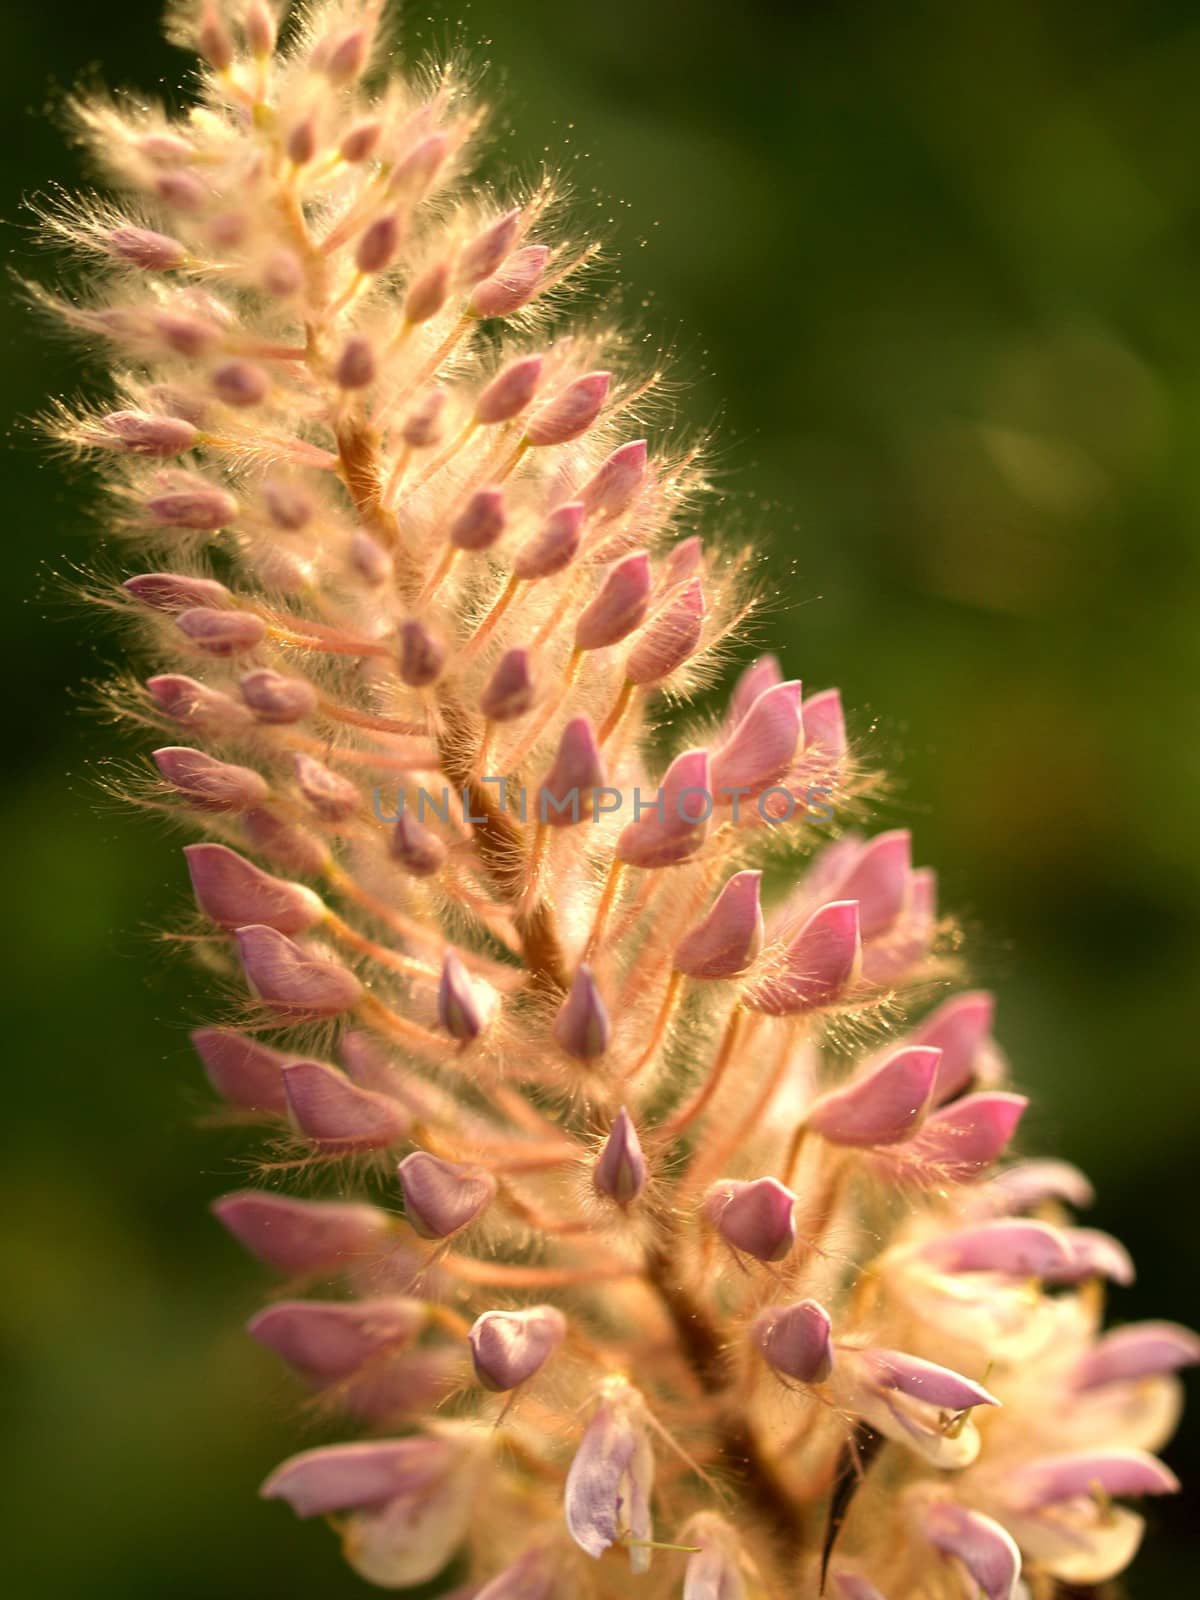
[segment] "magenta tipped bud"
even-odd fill
[[[130,454],[158,458],[173,457],[191,449],[197,440],[197,429],[185,419],[147,414],[130,410],[109,412],[98,420],[104,434],[95,440]]]
[[[218,925],[232,930],[257,922],[286,935],[308,931],[325,917],[327,911],[319,896],[304,886],[279,879],[265,872],[228,847],[215,843],[196,843],[183,848],[198,907]]]
[[[619,515],[627,509],[645,479],[647,463],[647,441],[635,440],[620,446],[609,455],[582,489],[579,496],[588,514],[598,518],[610,518]]]
[[[194,646],[206,654],[217,657],[231,657],[251,651],[261,644],[267,634],[267,624],[252,612],[226,609],[194,608],[178,613],[175,624]]]
[[[212,1212],[242,1246],[263,1263],[287,1274],[343,1270],[381,1256],[393,1232],[392,1218],[378,1207],[362,1203],[298,1200],[266,1192],[242,1191],[221,1197],[212,1205]]]
[[[871,839],[859,851],[854,863],[838,884],[839,898],[858,900],[860,926],[864,939],[883,933],[905,910],[912,873],[911,836],[908,830],[894,830]]]
[[[412,451],[432,448],[442,439],[444,427],[444,415],[447,402],[447,392],[441,388],[432,388],[407,415],[400,430],[403,441]]]
[[[220,761],[204,752],[186,747],[163,747],[153,752],[153,758],[164,780],[191,804],[199,809],[216,813],[236,813],[261,804],[268,798],[270,791],[266,780],[253,769]]]
[[[609,392],[611,376],[608,372],[594,372],[578,378],[556,394],[534,414],[525,432],[525,441],[532,447],[546,447],[566,443],[578,438],[592,426],[600,415]]]
[[[458,280],[465,285],[473,285],[494,274],[509,253],[518,236],[522,221],[522,213],[519,207],[511,210],[486,227],[467,244],[459,261]]]
[[[378,120],[370,120],[353,126],[343,137],[339,146],[339,157],[350,164],[358,164],[371,158],[378,146],[383,130],[383,124]]]
[[[231,1030],[216,1028],[203,1028],[192,1031],[190,1038],[214,1090],[228,1103],[243,1109],[276,1115],[286,1114],[287,1106],[280,1069],[289,1058],[254,1039]]]
[[[442,261],[434,264],[414,279],[407,292],[404,304],[404,316],[407,323],[415,325],[425,322],[437,314],[445,303],[450,287],[450,268],[448,262]]]
[[[392,263],[399,247],[401,233],[399,221],[395,214],[389,213],[373,221],[360,235],[355,252],[355,264],[359,272],[370,275],[382,272]]]
[[[584,512],[582,501],[564,503],[551,511],[539,530],[518,551],[513,561],[513,575],[523,581],[530,581],[554,575],[569,566],[580,546]]]
[[[743,719],[757,699],[769,689],[777,687],[784,681],[778,659],[771,653],[758,658],[740,674],[731,695],[726,725],[727,731],[732,732]]]
[[[356,391],[368,387],[375,379],[377,367],[374,351],[369,341],[360,336],[352,336],[344,345],[337,361],[334,371],[335,380],[339,387],[348,391]]]
[[[136,600],[152,609],[169,613],[176,613],[199,607],[212,608],[228,605],[233,600],[229,590],[216,580],[183,576],[170,573],[153,572],[136,575],[124,581],[122,588]]]
[[[161,674],[147,680],[145,687],[158,708],[167,718],[197,733],[222,736],[243,731],[248,720],[245,710],[223,692],[209,687],[188,676],[179,674]]]
[[[313,757],[303,753],[297,753],[294,758],[294,771],[298,788],[313,811],[322,821],[335,825],[348,821],[358,813],[361,805],[359,790],[353,782],[332,770]]]
[[[513,252],[497,271],[476,284],[468,302],[468,313],[480,320],[511,315],[523,308],[537,293],[550,253],[549,248],[534,244]]]
[[[704,551],[703,542],[699,536],[690,536],[672,546],[663,565],[661,588],[667,593],[677,585],[704,572]]]
[[[399,1163],[398,1172],[408,1223],[422,1238],[443,1240],[474,1222],[489,1206],[496,1192],[496,1180],[483,1170],[450,1162],[418,1150]]]
[[[706,605],[702,584],[698,578],[690,581],[682,590],[672,597],[646,626],[630,653],[625,666],[626,677],[632,683],[643,686],[658,684],[693,656],[700,645]]]
[[[290,1300],[279,1301],[257,1314],[246,1327],[250,1336],[309,1379],[323,1384],[351,1376],[374,1356],[413,1342],[428,1317],[425,1305],[417,1300],[401,1296],[379,1296],[350,1302]]]
[[[187,258],[187,248],[178,240],[153,230],[131,226],[124,226],[111,230],[103,236],[105,248],[114,258],[147,271],[168,271],[178,268]]]
[[[862,956],[856,902],[838,901],[822,906],[812,914],[783,951],[778,970],[770,972],[749,994],[746,1004],[770,1015],[792,1015],[835,1004],[856,981]]]
[[[963,1091],[975,1076],[977,1064],[990,1036],[994,1013],[994,998],[985,991],[956,995],[938,1007],[910,1036],[910,1042],[938,1049],[942,1052],[934,1092],[935,1103],[940,1103]]]
[[[1116,1383],[1136,1383],[1145,1378],[1161,1376],[1200,1363],[1200,1337],[1187,1328],[1168,1322],[1157,1321],[1127,1325],[1105,1334],[1071,1372],[1072,1386],[1078,1391],[1092,1390]]]
[[[449,532],[450,541],[456,548],[474,552],[489,548],[502,536],[506,523],[504,492],[496,486],[486,486],[473,492],[451,524]]]
[[[335,85],[346,85],[358,78],[365,68],[370,47],[370,36],[366,29],[359,27],[351,30],[332,43],[321,64],[326,77]]]
[[[803,701],[801,710],[805,738],[807,746],[820,750],[829,758],[840,759],[847,751],[847,737],[841,697],[838,690],[832,689],[813,695]]]
[[[319,1061],[291,1061],[284,1065],[281,1073],[290,1121],[297,1132],[328,1153],[386,1148],[407,1136],[412,1120],[396,1100],[354,1084],[335,1068]]]
[[[801,1383],[822,1383],[830,1376],[834,1363],[831,1320],[827,1311],[815,1300],[807,1299],[792,1305],[768,1307],[755,1318],[751,1331],[753,1341],[769,1365],[782,1375]]]
[[[792,765],[803,735],[801,712],[802,685],[795,680],[768,687],[756,698],[713,758],[713,781],[718,799],[727,792],[756,793],[782,779]]]
[[[535,684],[532,667],[532,657],[528,647],[518,646],[507,651],[499,660],[480,694],[479,709],[488,720],[495,722],[506,722],[522,717],[531,709],[535,698]]]
[[[446,649],[424,622],[410,617],[401,626],[399,632],[398,671],[403,682],[413,688],[426,688],[436,682],[441,675],[446,659]]]
[[[239,682],[239,689],[245,703],[255,714],[259,721],[274,725],[285,725],[300,721],[313,714],[317,710],[318,700],[316,691],[306,679],[282,675],[270,669],[260,669],[244,675]]]
[[[723,1239],[735,1249],[764,1262],[780,1261],[789,1254],[795,1242],[794,1212],[796,1194],[774,1178],[761,1178],[749,1181],[721,1180],[708,1188],[703,1201],[704,1214]]]
[[[552,826],[567,826],[579,823],[584,817],[589,795],[604,784],[604,767],[594,728],[586,715],[569,720],[563,731],[554,760],[538,791],[538,820]]]
[[[640,625],[647,611],[651,588],[651,573],[649,559],[645,552],[635,552],[619,561],[609,569],[599,591],[578,618],[575,633],[575,649],[588,651],[607,647],[619,642]]]
[[[686,935],[675,951],[674,964],[676,970],[693,979],[711,980],[732,978],[744,972],[761,950],[764,936],[761,906],[761,871],[749,870],[737,873],[726,883],[706,917]]]
[[[362,994],[362,987],[351,971],[330,958],[312,953],[273,928],[259,924],[236,929],[240,958],[254,996],[284,1017],[304,1018],[333,1017],[354,1008]]]
[[[486,1019],[473,983],[460,957],[453,950],[446,950],[437,996],[438,1021],[444,1030],[460,1043],[467,1044],[478,1038],[484,1028]]]
[[[405,810],[399,816],[390,838],[389,848],[392,858],[414,876],[422,878],[432,876],[441,870],[446,858],[447,850],[440,838],[416,819],[409,811]]]
[[[231,495],[215,487],[198,483],[193,487],[165,492],[151,497],[146,503],[146,513],[159,527],[211,532],[226,527],[236,519],[239,505]]]
[[[253,407],[265,400],[270,391],[270,380],[267,374],[261,367],[243,360],[234,360],[222,364],[213,372],[211,381],[213,390],[222,401],[231,406],[239,408]]]
[[[509,1392],[535,1376],[564,1340],[567,1330],[566,1318],[553,1306],[541,1305],[515,1312],[489,1311],[477,1318],[468,1335],[475,1373],[480,1383],[493,1392]]]
[[[810,1109],[806,1119],[808,1127],[833,1144],[852,1147],[868,1147],[900,1143],[914,1136],[930,1109],[941,1052],[922,1046],[898,1049],[872,1071],[856,1081],[820,1096]]]
[[[475,419],[481,425],[494,425],[511,420],[530,404],[538,388],[544,364],[544,358],[538,354],[516,360],[500,371],[484,389],[476,404]]]
[[[658,798],[654,805],[644,807],[648,813],[627,825],[618,838],[615,856],[624,863],[648,870],[674,865],[694,855],[704,842],[713,808],[708,751],[702,750],[685,751],[673,761],[664,777]]]
[[[593,1183],[596,1191],[623,1207],[628,1206],[640,1196],[647,1182],[647,1166],[635,1126],[626,1108],[621,1107],[593,1167]]]
[[[556,1017],[553,1026],[554,1037],[564,1051],[577,1060],[588,1062],[598,1059],[607,1051],[611,1036],[611,1025],[608,1012],[590,967],[581,963],[576,972],[566,999]]]

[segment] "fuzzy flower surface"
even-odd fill
[[[195,103],[177,116],[144,99],[86,99],[74,111],[106,194],[63,199],[44,222],[86,265],[84,286],[33,292],[108,369],[109,399],[54,412],[50,431],[100,466],[123,573],[95,595],[128,629],[133,667],[111,687],[110,705],[150,738],[134,798],[185,828],[186,932],[221,986],[195,1052],[229,1119],[263,1131],[262,1179],[215,1202],[215,1218],[275,1276],[275,1296],[247,1329],[318,1401],[330,1436],[272,1470],[262,1494],[330,1524],[363,1579],[395,1590],[437,1579],[480,1600],[763,1600],[774,1595],[1042,1599],[1102,1586],[1132,1560],[1144,1530],[1139,1502],[1177,1487],[1156,1454],[1176,1426],[1180,1370],[1200,1354],[1194,1335],[1166,1321],[1104,1330],[1104,1299],[1134,1273],[1119,1242],[1075,1221],[1091,1189],[1070,1164],[1011,1153],[1026,1105],[993,1038],[990,996],[960,991],[961,943],[907,831],[865,832],[875,778],[848,732],[837,691],[787,677],[771,655],[746,667],[716,713],[671,714],[715,684],[728,643],[755,604],[747,552],[699,537],[703,452],[675,434],[652,362],[576,300],[596,250],[568,239],[552,181],[495,190],[471,178],[483,114],[456,70],[396,71],[375,0],[320,0],[287,15],[266,0],[204,0],[171,8],[170,35],[199,59]]]

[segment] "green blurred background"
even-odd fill
[[[1200,829],[1197,818],[1200,518],[1200,6],[1161,0],[771,6],[763,0],[611,0],[598,4],[474,0],[431,23],[422,3],[404,25],[410,47],[460,40],[497,65],[491,83],[512,121],[503,152],[530,167],[566,142],[585,217],[596,185],[633,289],[627,302],[696,383],[681,405],[694,424],[721,421],[724,515],[766,536],[781,596],[762,633],[814,687],[836,681],[899,782],[881,820],[905,820],[971,929],[978,978],[995,985],[1019,1081],[1037,1094],[1031,1140],[1084,1164],[1101,1191],[1095,1221],[1122,1234],[1141,1267],[1138,1285],[1113,1297],[1118,1318],[1164,1313],[1200,1324],[1194,1243],[1200,1080],[1193,1034],[1200,938]],[[194,1125],[202,1100],[184,1026],[204,1013],[201,982],[159,953],[152,932],[181,901],[183,876],[174,844],[98,796],[87,767],[113,747],[76,698],[109,646],[92,618],[62,603],[54,577],[88,556],[86,492],[16,429],[6,477],[4,876],[10,901],[4,1161],[0,1162],[0,1345],[7,1367],[0,1491],[11,1592],[35,1597],[347,1597],[361,1592],[324,1532],[254,1502],[256,1483],[298,1440],[289,1383],[238,1331],[262,1280],[205,1215],[207,1199],[240,1180],[237,1148]],[[83,77],[172,91],[184,63],[159,40],[155,0],[8,6],[0,39],[3,213],[17,269],[46,270],[21,228],[20,195],[79,175],[58,129],[61,95]],[[2,308],[4,406],[16,418],[79,382],[74,353],[44,337],[11,299]],[[1157,1531],[1129,1586],[1134,1597],[1190,1593],[1187,1504],[1153,1508]],[[1195,1426],[1168,1453],[1178,1470],[1200,1480]]]

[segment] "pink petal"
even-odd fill
[[[912,869],[911,852],[911,836],[907,830],[896,830],[879,836],[866,843],[857,860],[837,887],[837,898],[858,901],[860,906],[860,927],[864,938],[874,937],[892,924],[905,908]]]
[[[327,957],[313,955],[273,928],[258,924],[236,929],[242,963],[254,994],[283,1016],[334,1016],[352,1008],[362,995],[361,985],[350,971]]]
[[[283,1067],[282,1074],[290,1118],[297,1131],[327,1151],[344,1151],[383,1148],[405,1137],[411,1128],[411,1119],[395,1099],[358,1087],[331,1066],[315,1061],[294,1061]]]
[[[236,1031],[216,1028],[194,1030],[190,1037],[214,1089],[228,1102],[243,1109],[282,1114],[288,1109],[280,1071],[288,1056]]]
[[[1009,1093],[987,1092],[965,1097],[931,1114],[912,1146],[914,1156],[949,1180],[964,1182],[976,1177],[1002,1154],[1010,1141],[1028,1104],[1027,1097]]]
[[[526,1382],[538,1372],[563,1341],[567,1332],[566,1318],[554,1306],[542,1305],[518,1311],[487,1311],[477,1318],[469,1332],[469,1342],[476,1375],[485,1387],[495,1392],[508,1392]]]
[[[873,1348],[860,1352],[859,1360],[875,1386],[884,1390],[892,1390],[937,1408],[957,1413],[979,1405],[997,1406],[1001,1403],[979,1384],[950,1369],[900,1351]]]
[[[1071,1253],[1063,1232],[1040,1222],[1004,1219],[941,1234],[922,1247],[919,1254],[942,1271],[951,1273],[992,1272],[1020,1278],[1029,1277],[1051,1279],[1071,1262]]]
[[[1072,1383],[1077,1390],[1086,1390],[1173,1372],[1200,1362],[1200,1336],[1180,1325],[1162,1321],[1136,1323],[1116,1329],[1103,1336],[1073,1370]]]
[[[751,796],[776,783],[785,776],[793,762],[803,734],[801,711],[802,685],[797,681],[788,681],[767,689],[755,700],[733,730],[729,738],[714,754],[712,772],[713,791],[718,804],[728,803],[735,791]]]
[[[1112,1498],[1176,1493],[1181,1486],[1174,1474],[1157,1458],[1143,1451],[1130,1449],[1115,1449],[1103,1451],[1078,1451],[1045,1458],[1016,1469],[1005,1478],[1005,1497],[1017,1511],[1028,1513],[1077,1497],[1092,1496],[1098,1491]]]
[[[763,924],[760,896],[762,875],[759,870],[737,872],[724,886],[707,915],[682,939],[675,952],[674,963],[676,970],[694,979],[713,980],[737,976],[747,968],[760,951],[763,937]]]
[[[900,1143],[912,1137],[920,1126],[928,1110],[940,1059],[939,1050],[908,1046],[895,1052],[864,1078],[819,1097],[805,1118],[809,1127],[833,1144],[864,1147]]]
[[[980,991],[955,996],[943,1003],[910,1035],[910,1043],[930,1046],[941,1050],[942,1056],[934,1091],[934,1103],[939,1104],[959,1093],[969,1085],[974,1075],[977,1054],[990,1034],[994,1015],[994,999],[990,994]]]
[[[705,1196],[703,1206],[707,1218],[727,1242],[736,1249],[765,1262],[782,1260],[795,1244],[793,1213],[796,1195],[773,1177],[748,1181],[723,1180],[710,1187]]]
[[[219,1198],[211,1207],[215,1216],[246,1249],[266,1264],[286,1273],[340,1270],[381,1255],[393,1234],[394,1223],[386,1212],[365,1203],[298,1200],[260,1191],[240,1191]]]
[[[444,1440],[415,1438],[340,1444],[309,1450],[283,1463],[262,1485],[261,1496],[286,1500],[301,1518],[375,1505],[425,1492],[453,1466],[453,1448]]]
[[[855,981],[861,957],[857,902],[835,901],[821,907],[810,916],[783,952],[781,970],[769,973],[747,996],[747,1005],[771,1015],[791,1015],[835,1003]]]
[[[958,1559],[978,1585],[986,1600],[1015,1600],[1021,1569],[1021,1558],[1017,1546],[1004,1528],[990,1518],[946,1500],[937,1502],[929,1508],[924,1519],[924,1535],[936,1548]]]
[[[672,762],[653,801],[645,799],[643,814],[624,829],[617,840],[616,855],[622,862],[645,869],[655,869],[677,864],[695,853],[706,837],[713,804],[708,751],[692,750],[683,753]]]
[[[204,842],[183,847],[198,907],[218,925],[232,930],[257,922],[284,934],[295,934],[309,930],[326,917],[326,909],[320,897],[306,887],[270,875],[224,845]]]
[[[808,1299],[789,1306],[768,1307],[755,1318],[751,1333],[754,1342],[767,1362],[778,1372],[801,1383],[822,1383],[830,1376],[834,1362],[831,1320],[827,1311],[816,1301]]]
[[[351,1302],[290,1300],[276,1302],[257,1314],[247,1326],[248,1334],[300,1372],[318,1381],[329,1382],[351,1375],[379,1351],[407,1344],[414,1339],[427,1320],[427,1307],[420,1301],[399,1296],[383,1296]]]

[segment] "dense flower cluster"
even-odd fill
[[[40,298],[106,354],[116,397],[51,419],[59,438],[98,457],[139,570],[98,598],[123,613],[154,661],[151,677],[114,686],[113,703],[157,735],[137,796],[205,836],[184,850],[198,912],[193,943],[226,985],[225,1016],[192,1036],[208,1078],[235,1120],[263,1124],[270,1141],[260,1184],[218,1200],[216,1216],[282,1283],[248,1332],[287,1363],[356,1440],[305,1450],[270,1475],[262,1493],[334,1524],[358,1573],[397,1589],[437,1576],[478,1600],[681,1595],[691,1600],[827,1593],[841,1600],[1042,1596],[1105,1582],[1134,1556],[1143,1523],[1116,1502],[1176,1488],[1154,1451],[1170,1435],[1195,1337],[1170,1323],[1102,1330],[1103,1285],[1133,1273],[1120,1244],[1071,1220],[1089,1185],[1066,1163],[1006,1158],[1027,1101],[1010,1088],[986,993],[952,993],[958,945],[904,831],[858,834],[870,778],[844,727],[837,691],[808,694],[765,656],[741,674],[721,721],[691,720],[687,748],[659,761],[654,722],[711,680],[722,644],[747,610],[743,558],[686,534],[700,481],[693,451],[638,436],[657,378],[609,331],[563,317],[588,250],[562,242],[550,183],[502,196],[466,178],[481,118],[455,74],[388,75],[378,0],[323,0],[283,22],[266,0],[179,5],[170,25],[202,58],[198,103],[177,118],[144,101],[87,101],[79,125],[117,198],[69,199],[46,221],[89,260],[87,295]],[[761,869],[787,850],[806,861],[764,921]]]

